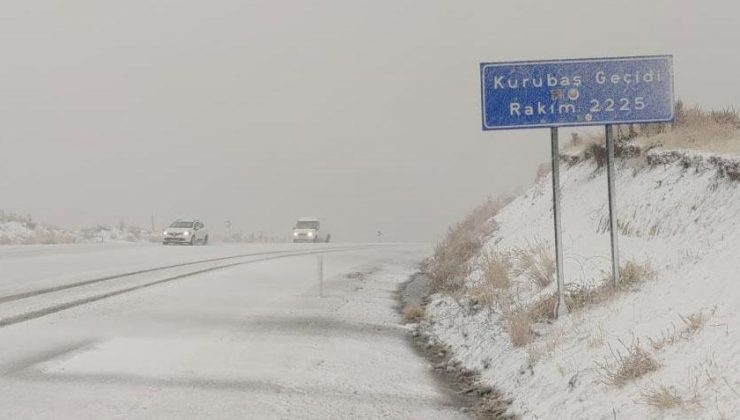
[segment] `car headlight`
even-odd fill
[[[298,236],[298,234],[299,233],[295,232],[294,231],[293,236]]]
[[[312,232],[308,232],[307,235],[308,236],[310,237],[314,235],[313,234]]]
[[[167,235],[168,233],[169,232],[165,231],[164,230],[163,235]]]
[[[188,236],[190,233],[187,231],[186,230],[183,234],[184,236]]]

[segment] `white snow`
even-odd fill
[[[318,298],[316,255],[294,256],[230,268],[180,280],[68,310],[0,329],[0,418],[146,418],[363,419],[461,419],[466,418],[433,379],[427,362],[416,354],[394,308],[396,287],[417,269],[419,261],[430,252],[427,245],[371,245],[365,248],[324,254],[324,298]],[[259,251],[306,251],[343,247],[339,244],[225,245],[202,247],[156,247],[145,244],[92,244],[45,247],[10,247],[0,250],[0,261],[16,261],[11,267],[0,262],[0,278],[28,279],[37,284],[55,284],[87,276],[91,270],[104,270],[105,263],[116,269]],[[31,266],[56,268],[65,275],[48,282],[19,261]]]
[[[84,242],[129,242],[158,241],[162,238],[144,229],[134,226],[126,225],[122,223],[115,227],[100,225],[77,230],[71,230],[33,221],[30,217],[0,210],[0,246],[6,245],[31,244],[62,244]]]
[[[432,321],[431,338],[451,345],[456,358],[467,367],[481,371],[484,379],[514,399],[512,410],[526,418],[568,418],[589,419],[644,418],[740,418],[740,333],[737,329],[740,313],[740,250],[740,223],[740,184],[721,175],[714,156],[678,151],[679,159],[666,159],[673,163],[648,165],[635,160],[617,165],[617,202],[620,230],[621,261],[648,262],[657,273],[656,278],[602,306],[590,306],[550,325],[536,326],[541,335],[527,348],[513,348],[496,312],[471,309],[470,302],[436,294],[426,310]],[[600,284],[611,271],[608,229],[607,184],[605,171],[589,161],[562,168],[564,255],[565,282],[573,284]],[[551,245],[553,233],[551,181],[549,175],[505,207],[495,219],[501,226],[485,246],[489,250],[506,251],[540,241]],[[611,361],[610,348],[620,349],[619,340],[630,344],[635,337],[661,364],[660,369],[620,388],[602,383],[594,362]],[[641,392],[662,384],[673,388],[686,399],[698,392],[702,407],[661,411],[642,402]],[[659,340],[666,331],[685,326],[679,316],[716,311],[705,327],[692,336],[658,350],[652,349],[649,339]],[[522,277],[514,280],[521,299],[555,292],[555,283],[540,293]],[[472,272],[467,284],[475,284],[481,272]],[[540,360],[529,365],[528,352]],[[725,162],[738,159],[724,156]]]

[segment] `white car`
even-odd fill
[[[178,243],[191,245],[202,244],[204,245],[208,243],[209,238],[208,231],[200,220],[182,220],[178,219],[171,224],[163,233],[163,244],[165,245]]]

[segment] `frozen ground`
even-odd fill
[[[0,297],[53,287],[122,272],[210,258],[280,251],[284,254],[264,254],[151,272],[99,283],[90,291],[84,286],[8,302],[0,302],[0,320],[4,311],[22,312],[26,303],[32,310],[58,301],[69,301],[115,289],[235,261],[243,264],[190,276],[75,307],[0,328],[0,418],[180,418],[343,419],[351,418],[440,419],[465,418],[430,375],[427,363],[412,351],[396,314],[394,292],[429,252],[428,246],[408,245],[371,246],[360,248],[337,245],[226,245],[202,247],[166,247],[143,244],[87,244],[46,247],[0,247]],[[324,298],[317,298],[316,255],[295,254],[324,249]]]
[[[533,343],[523,347],[513,347],[500,313],[482,310],[469,302],[438,294],[427,307],[429,336],[453,347],[455,358],[468,368],[480,371],[484,379],[514,399],[512,410],[525,418],[544,419],[740,418],[740,290],[738,286],[740,230],[740,183],[726,174],[740,165],[737,158],[706,155],[690,152],[652,152],[653,165],[636,161],[618,166],[617,197],[622,265],[627,261],[650,265],[657,274],[635,290],[615,297],[605,304],[588,306],[555,323],[536,325]],[[565,167],[562,174],[565,280],[568,286],[603,284],[610,271],[607,200],[605,169],[598,169],[592,161]],[[500,227],[485,246],[487,251],[505,253],[540,243],[553,244],[551,179],[547,176],[503,209],[496,219]],[[617,365],[615,354],[636,341],[661,365],[658,369],[620,387],[607,383],[597,362],[615,369]],[[521,303],[554,293],[555,283],[541,290],[521,275],[514,279],[510,290]],[[649,403],[647,396],[663,387],[675,398],[662,408]],[[691,331],[685,320],[692,316],[704,323]],[[475,270],[466,282],[474,286],[481,273]]]

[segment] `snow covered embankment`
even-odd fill
[[[653,150],[645,157],[619,162],[616,178],[621,260],[653,268],[655,275],[629,290],[576,309],[563,320],[533,323],[529,342],[515,346],[510,338],[511,326],[500,307],[482,303],[471,294],[434,294],[426,308],[427,320],[421,325],[430,340],[451,346],[455,359],[466,367],[480,372],[483,379],[514,400],[511,411],[525,418],[740,418],[740,283],[740,185],[739,179],[740,158],[701,154],[693,152]],[[566,289],[602,284],[608,280],[610,269],[606,172],[592,161],[583,161],[562,167],[563,200],[564,264]],[[513,255],[538,243],[551,250],[553,234],[551,180],[547,175],[528,191],[510,203],[495,218],[499,228],[485,244],[483,254]],[[534,302],[555,292],[555,282],[539,287],[519,271],[511,269],[507,292],[521,302]],[[609,375],[620,373],[636,347],[657,364],[621,381]],[[466,290],[472,290],[481,280],[484,272],[475,268],[466,280]],[[480,267],[483,257],[478,257],[470,266]]]
[[[124,242],[133,242],[159,240],[160,238],[145,230],[135,226],[121,225],[117,227],[111,227],[100,225],[80,230],[73,231],[33,221],[30,217],[0,210],[0,245],[61,244],[83,242],[109,242],[113,241]]]

